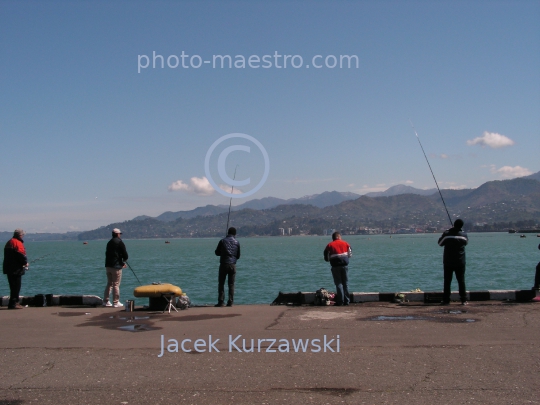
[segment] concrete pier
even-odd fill
[[[490,301],[442,306],[411,302],[399,305],[387,302],[371,302],[341,307],[245,305],[228,308],[198,307],[172,314],[140,311],[126,312],[113,308],[76,306],[15,309],[0,308],[0,339],[1,355],[0,404],[207,404],[280,404],[297,403],[320,404],[522,404],[539,403],[540,339],[540,303],[507,303]],[[251,338],[255,345],[253,353],[243,351],[251,348]],[[306,352],[298,344],[299,339],[306,343]],[[289,352],[279,352],[280,341],[282,351],[289,344]],[[160,357],[163,339],[165,343],[164,354]],[[323,340],[329,343],[324,353]],[[233,345],[229,343],[240,335]]]

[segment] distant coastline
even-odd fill
[[[359,235],[437,233],[447,229],[450,225],[442,206],[438,193],[430,194],[425,190],[399,185],[373,196],[334,191],[288,200],[271,197],[252,200],[233,208],[231,223],[238,229],[241,236],[296,236],[327,235],[336,230],[348,235]],[[507,232],[514,229],[521,233],[540,233],[540,171],[530,176],[508,180],[487,182],[475,189],[444,189],[442,192],[452,218],[464,218],[467,232]],[[227,208],[220,206],[207,205],[190,211],[166,212],[156,217],[141,215],[131,220],[109,224],[90,231],[58,233],[27,233],[26,240],[38,241],[57,240],[78,240],[83,241],[109,238],[111,229],[117,228],[123,229],[125,239],[213,238],[223,236],[225,223],[227,223]],[[0,234],[5,239],[11,238],[11,230]]]
[[[67,235],[67,233],[38,233],[34,234],[30,233],[26,234],[25,239],[26,242],[51,242],[74,241],[81,242],[82,240],[78,239],[79,232],[74,232],[76,235]],[[161,240],[165,241],[172,240],[195,239],[218,239],[223,236],[180,236],[176,237],[165,237],[143,238],[132,238],[126,237],[125,240]],[[310,234],[308,235],[238,235],[238,238],[294,238],[313,237],[330,236],[322,234]],[[436,231],[434,232],[398,233],[372,234],[350,234],[347,236],[363,236],[368,238],[375,236],[400,236],[423,235],[431,235],[438,234],[443,231]],[[486,231],[488,230],[479,230],[475,231],[466,231],[470,234],[481,233],[508,233],[508,230]],[[540,229],[535,229],[531,230],[519,230],[514,233],[517,235],[526,233],[529,234],[540,234]],[[0,232],[0,240],[7,240],[12,237],[12,232]],[[105,241],[110,238],[99,238],[92,241]]]

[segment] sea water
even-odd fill
[[[323,259],[323,251],[330,238],[326,236],[270,237],[238,238],[241,244],[241,258],[237,265],[235,304],[269,304],[282,292],[314,291],[320,288],[335,289],[329,266]],[[343,237],[351,245],[353,253],[349,266],[350,292],[402,292],[419,288],[423,291],[441,291],[443,282],[442,259],[443,249],[436,244],[440,234],[417,234],[413,235],[347,235]],[[141,240],[124,239],[129,255],[129,261],[134,273],[128,268],[123,270],[121,285],[121,300],[133,299],[133,289],[139,285],[134,272],[143,285],[155,282],[171,283],[180,286],[195,305],[212,304],[217,301],[217,284],[219,260],[214,254],[219,238],[202,239],[172,239],[167,244],[164,239]],[[79,295],[103,295],[106,279],[104,264],[107,240],[96,240],[84,245],[82,241],[25,242],[29,260],[43,258],[30,264],[30,270],[23,277],[21,295],[30,296],[37,294]],[[468,290],[530,289],[533,284],[536,263],[540,260],[539,239],[532,233],[521,239],[518,234],[496,233],[471,233],[466,251],[467,257],[466,282]],[[5,275],[0,284],[0,295],[10,295]],[[137,299],[137,305],[147,304],[147,299]],[[457,283],[454,278],[452,288],[457,291]]]

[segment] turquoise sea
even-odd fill
[[[314,291],[320,288],[334,289],[329,266],[323,259],[323,251],[330,238],[325,236],[307,237],[282,237],[240,238],[242,256],[237,266],[235,304],[270,304],[280,292]],[[417,234],[413,235],[400,235],[344,236],[354,250],[349,269],[350,292],[387,292],[408,291],[418,288],[424,291],[442,291],[442,248],[436,244],[440,234]],[[129,262],[142,283],[167,282],[180,286],[196,305],[216,303],[218,260],[214,253],[218,238],[204,239],[171,239],[169,245],[163,240],[124,240],[130,257]],[[86,245],[79,241],[25,242],[29,260],[47,256],[30,264],[30,269],[23,278],[21,295],[49,294],[70,295],[88,294],[102,297],[106,281],[104,265],[105,240],[91,241]],[[539,239],[532,233],[521,239],[518,234],[496,233],[471,233],[468,239],[466,280],[468,290],[505,289],[528,289],[532,287],[536,265],[540,259]],[[133,299],[133,289],[139,284],[129,268],[124,270],[121,285],[121,300]],[[0,295],[10,295],[5,276],[0,283]],[[147,304],[147,299],[138,299],[137,305]],[[457,283],[454,279],[453,290],[457,290]]]

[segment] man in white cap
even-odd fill
[[[123,304],[119,301],[120,297],[120,292],[119,288],[122,275],[122,269],[126,267],[126,262],[128,258],[128,254],[125,245],[121,239],[122,232],[116,227],[112,232],[112,239],[107,243],[106,252],[106,259],[105,263],[107,278],[107,285],[105,289],[103,301],[103,306],[112,307],[123,307]],[[113,301],[112,305],[109,299],[112,288],[113,294]]]
[[[8,307],[8,309],[21,309],[24,307],[19,304],[19,293],[20,293],[22,277],[28,268],[28,262],[22,237],[26,234],[22,229],[16,229],[13,236],[6,244],[4,249],[3,272],[7,276],[10,289],[10,297]]]

